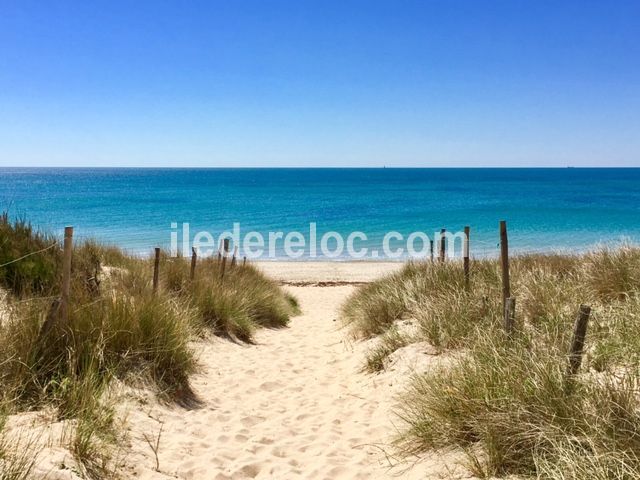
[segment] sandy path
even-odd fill
[[[288,329],[259,331],[256,345],[243,346],[220,340],[204,344],[201,359],[205,371],[194,379],[194,389],[205,404],[191,411],[154,405],[145,413],[138,406],[132,406],[129,416],[132,450],[127,463],[136,465],[134,474],[141,478],[231,479],[254,478],[293,479],[297,478],[314,479],[436,478],[447,472],[440,461],[424,460],[409,470],[403,465],[391,470],[382,450],[394,432],[390,413],[394,394],[400,386],[387,374],[372,376],[358,373],[364,346],[350,344],[336,322],[338,306],[352,290],[351,286],[329,287],[288,287],[300,301],[303,314],[293,319]],[[159,451],[160,473],[154,471],[155,461],[152,450],[141,436],[153,437],[160,429],[160,421],[164,424]]]

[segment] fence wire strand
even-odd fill
[[[0,268],[5,267],[11,264],[15,263],[31,256],[39,254],[44,252],[54,247],[60,243],[57,241],[55,242],[49,246],[37,251],[33,252],[31,252],[27,254],[3,264],[0,265]]]

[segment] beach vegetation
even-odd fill
[[[640,249],[624,246],[618,249],[603,248],[583,255],[522,255],[511,259],[511,291],[516,300],[516,334],[509,336],[504,333],[501,299],[500,264],[495,260],[473,260],[469,288],[465,287],[463,266],[458,262],[434,263],[413,263],[354,292],[343,307],[342,316],[352,335],[360,339],[382,334],[364,363],[372,373],[386,368],[385,357],[410,342],[426,341],[443,352],[456,352],[448,361],[416,375],[400,399],[396,412],[402,421],[396,445],[402,454],[417,454],[427,450],[459,449],[467,454],[469,470],[481,477],[519,475],[527,477],[580,479],[637,478],[640,474],[640,347],[637,332],[640,327]],[[568,374],[568,352],[579,304],[589,304],[592,309],[582,367],[577,375]],[[397,326],[400,320],[416,325],[413,334],[398,340]]]
[[[223,277],[220,263],[213,259],[200,259],[194,280],[190,279],[189,262],[182,258],[170,258],[165,252],[161,256],[159,289],[153,290],[153,260],[129,255],[116,248],[89,241],[75,245],[73,253],[70,300],[67,318],[61,318],[58,298],[61,275],[61,252],[54,236],[38,232],[24,221],[11,222],[5,214],[0,220],[1,237],[0,258],[9,265],[0,267],[0,286],[7,292],[0,308],[0,414],[7,415],[23,411],[54,408],[58,419],[71,421],[68,446],[84,476],[88,478],[109,478],[114,472],[113,454],[121,434],[113,421],[116,414],[110,391],[115,379],[133,386],[151,388],[161,400],[189,406],[199,401],[190,387],[190,376],[198,369],[192,341],[205,337],[208,332],[246,342],[252,341],[255,330],[261,327],[284,327],[297,310],[296,301],[252,265],[227,265]],[[8,456],[1,450],[2,472],[27,471],[30,464],[15,463],[9,470]],[[22,256],[30,262],[28,268],[20,263]]]
[[[50,234],[38,231],[24,218],[13,219],[9,217],[8,213],[4,212],[0,216],[0,287],[10,291],[16,295],[38,294],[49,291],[57,281],[62,258],[56,239]]]

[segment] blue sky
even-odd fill
[[[0,1],[0,166],[507,166],[640,166],[640,1],[438,1],[370,0],[280,1],[240,0],[177,2],[143,1],[64,2]]]

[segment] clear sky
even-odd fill
[[[344,0],[95,1],[56,1],[0,0],[0,166],[570,166],[640,166],[640,1],[636,1]]]

